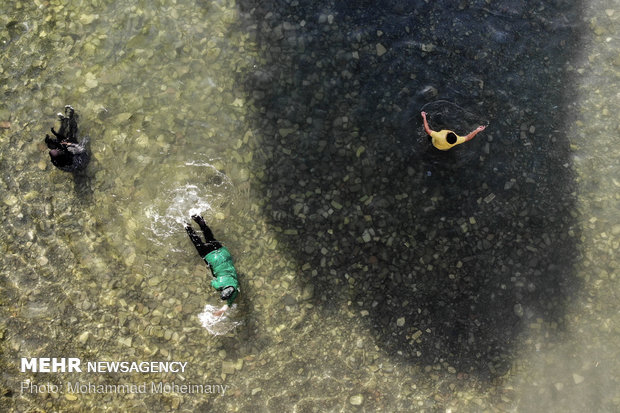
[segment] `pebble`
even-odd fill
[[[420,94],[422,94],[426,100],[430,100],[434,98],[438,95],[438,89],[431,85],[426,85],[420,92]]]
[[[397,319],[397,326],[399,327],[403,327],[405,324],[405,318],[403,317],[401,317]]]
[[[349,402],[351,405],[358,406],[362,404],[364,399],[363,395],[359,394],[353,396],[351,396],[349,400]]]
[[[136,139],[135,141],[136,145],[141,146],[139,147],[146,148],[149,144],[149,140],[148,136],[144,134],[140,134]]]
[[[248,180],[250,176],[249,171],[245,168],[241,168],[238,172],[238,176],[236,177],[240,180],[238,181],[244,182]]]
[[[15,205],[18,201],[18,199],[15,195],[11,194],[10,194],[3,200],[4,202],[7,206],[11,206]]]
[[[284,138],[285,138],[292,133],[295,132],[295,129],[289,128],[282,128],[278,130],[279,134]]]
[[[506,182],[505,182],[504,186],[504,190],[506,190],[510,189],[515,185],[516,181],[515,180],[511,180]]]
[[[578,374],[574,373],[573,374],[573,379],[575,384],[579,384],[583,382],[585,379],[584,377]]]
[[[307,300],[312,298],[314,294],[314,285],[312,284],[307,284],[303,289],[302,294],[301,296],[302,300]]]
[[[223,361],[222,363],[222,367],[221,369],[223,374],[233,374],[235,371],[235,365],[233,362],[229,361]]]
[[[118,339],[118,341],[119,343],[124,345],[128,347],[131,347],[132,341],[132,337],[122,337]]]
[[[90,336],[90,332],[86,331],[85,331],[78,337],[78,341],[82,344],[86,344],[87,341]]]
[[[283,301],[285,305],[289,306],[293,306],[297,305],[297,301],[296,300],[292,295],[288,294],[287,294],[283,297]]]
[[[523,317],[524,313],[524,311],[522,306],[520,303],[516,303],[513,308],[514,314],[518,316],[519,318]]]
[[[377,56],[381,56],[387,52],[387,49],[381,43],[377,43],[376,46],[376,50]]]
[[[92,73],[87,73],[85,76],[85,86],[90,89],[94,88],[98,86],[98,82],[95,75]]]
[[[365,230],[362,235],[362,237],[363,241],[367,243],[371,241],[372,238],[368,230]]]
[[[80,15],[79,19],[80,23],[85,24],[89,24],[93,22],[98,16],[99,15],[91,14],[82,14],[84,15]]]
[[[112,121],[116,124],[119,124],[125,122],[131,118],[132,117],[132,113],[126,112],[116,115],[113,119],[115,119]]]

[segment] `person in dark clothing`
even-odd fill
[[[49,150],[49,154],[53,165],[62,170],[68,172],[73,172],[85,169],[90,159],[86,145],[88,140],[85,138],[80,142],[78,142],[78,131],[77,120],[78,116],[69,104],[65,108],[65,114],[58,113],[61,124],[60,130],[57,133],[52,126],[51,131],[55,138],[53,138],[46,133],[45,142]]]

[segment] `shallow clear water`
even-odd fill
[[[617,411],[620,404],[616,270],[619,243],[617,118],[618,108],[618,7],[615,1],[533,3],[521,0],[452,2],[398,1],[361,2],[349,6],[327,1],[120,1],[38,2],[9,1],[0,6],[0,144],[2,231],[2,407],[10,410],[237,411]],[[217,236],[234,254],[242,288],[234,331],[217,337],[202,327],[198,315],[207,304],[219,305],[206,271],[182,228],[196,211],[203,214]],[[52,167],[42,140],[66,103],[80,114],[80,133],[89,136],[93,159],[84,175],[74,177]],[[187,361],[185,373],[21,373],[20,357],[78,357],[85,361]],[[227,385],[226,394],[165,393],[113,394],[20,391],[22,382],[39,384],[77,382],[112,384],[155,382]],[[423,132],[419,111],[428,111],[431,126],[467,133],[481,123],[490,126],[475,139],[448,152],[433,150]]]

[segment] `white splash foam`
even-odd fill
[[[228,333],[233,330],[238,326],[242,324],[242,321],[236,321],[233,319],[237,312],[237,305],[235,304],[219,317],[214,315],[214,312],[221,308],[207,304],[204,308],[202,313],[198,314],[198,317],[203,327],[209,331],[213,335],[223,335]]]
[[[206,162],[189,162],[184,164],[191,169],[196,178],[195,183],[177,184],[173,189],[167,190],[163,187],[160,193],[160,197],[152,204],[145,207],[144,212],[146,217],[149,221],[151,232],[148,236],[151,241],[159,245],[169,244],[168,238],[178,233],[184,232],[183,228],[186,223],[190,222],[190,217],[195,214],[210,215],[219,209],[222,203],[230,198],[233,186],[229,178],[224,174],[216,170],[213,166]]]

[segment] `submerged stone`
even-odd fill
[[[358,395],[351,396],[349,400],[349,402],[351,405],[358,406],[362,404],[364,400],[364,398],[362,394],[356,394]]]

